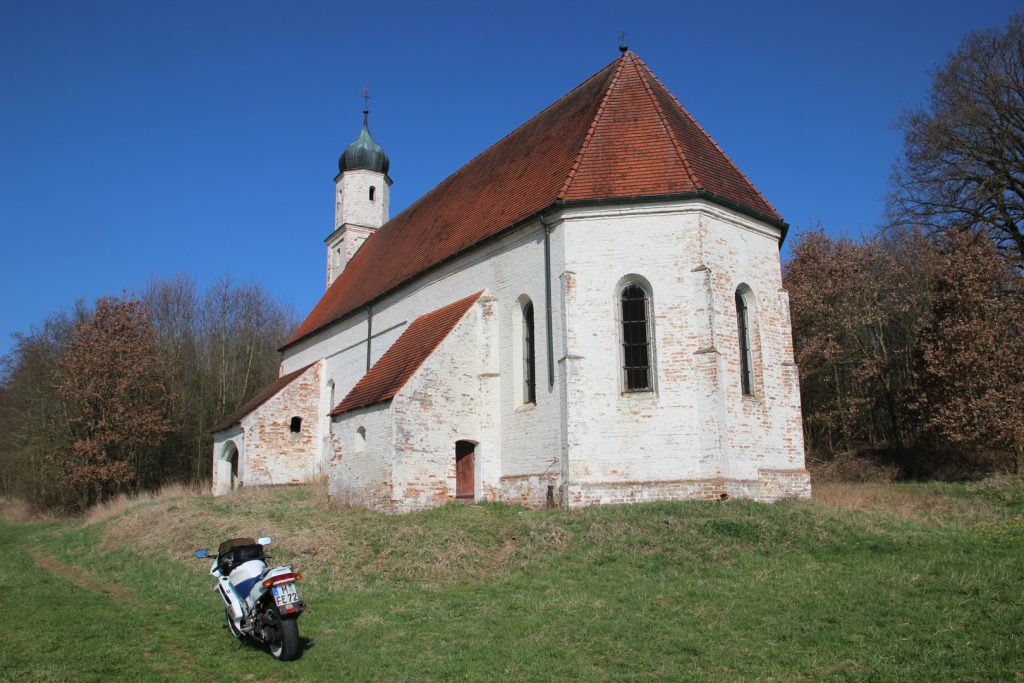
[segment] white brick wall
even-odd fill
[[[223,458],[230,442],[238,451],[238,479],[242,486],[304,483],[319,473],[323,443],[318,429],[322,390],[323,363],[317,363],[296,378],[274,396],[242,418],[238,427],[215,434],[213,469],[214,495],[225,493],[230,489],[230,463]],[[292,417],[301,417],[301,427],[299,432],[291,432]]]
[[[392,496],[410,508],[445,500],[454,490],[454,440],[479,440],[477,496],[542,505],[548,484],[556,484],[566,505],[662,498],[733,495],[769,500],[784,495],[808,495],[787,301],[781,286],[776,229],[705,201],[689,201],[565,209],[551,232],[551,279],[555,384],[548,387],[545,315],[543,228],[538,222],[475,250],[373,304],[371,360],[376,361],[414,318],[479,290],[488,293],[388,408],[372,412],[379,424],[394,423],[391,458]],[[622,394],[616,287],[628,275],[641,275],[651,286],[656,350],[656,387],[650,394]],[[367,311],[363,311],[287,350],[282,373],[326,357],[322,386],[334,379],[336,401],[340,401],[366,370]],[[742,282],[754,292],[755,397],[741,397],[734,292]],[[522,406],[520,302],[527,295],[535,307],[537,405]],[[335,466],[331,477],[368,476]],[[336,479],[331,491],[351,490],[352,486]]]

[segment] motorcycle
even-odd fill
[[[297,620],[305,608],[296,583],[302,576],[287,565],[267,567],[265,549],[273,540],[269,537],[262,537],[256,540],[249,538],[235,538],[220,543],[209,574],[218,581],[214,589],[224,601],[228,628],[233,636],[239,640],[250,639],[264,644],[275,659],[286,661],[296,658],[300,650]],[[209,549],[202,548],[195,551],[195,558],[210,558]]]

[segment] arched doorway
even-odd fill
[[[460,440],[455,445],[456,495],[456,499],[472,503],[475,499],[475,452],[476,444],[470,441]]]
[[[239,486],[239,452],[237,446],[233,441],[229,441],[224,448],[222,456],[222,476],[221,480],[225,488],[232,490]]]

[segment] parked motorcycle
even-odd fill
[[[219,545],[209,573],[218,580],[214,589],[224,601],[228,628],[234,637],[240,639],[248,638],[264,644],[274,658],[285,662],[298,656],[300,649],[297,619],[306,607],[300,597],[296,583],[302,577],[286,564],[268,568],[264,548],[272,543],[271,537],[262,537],[257,540],[249,538],[236,538],[225,541]],[[195,551],[195,557],[202,559],[210,556],[208,549],[202,548]]]

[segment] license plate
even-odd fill
[[[282,607],[299,601],[299,595],[295,583],[287,583],[273,586],[273,593],[277,606]]]

